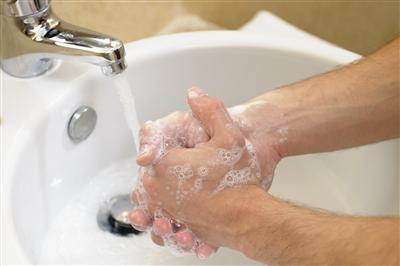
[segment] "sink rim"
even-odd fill
[[[198,32],[184,33],[154,37],[126,44],[127,62],[138,61],[145,59],[156,58],[164,54],[191,48],[235,47],[270,49],[303,54],[307,56],[319,58],[340,64],[345,64],[361,57],[356,54],[322,41],[318,42],[302,41],[295,45],[289,40],[272,36],[266,36],[259,34],[229,31],[214,31],[210,32]],[[22,108],[24,113],[29,112],[33,113],[31,117],[13,122],[17,125],[9,127],[7,122],[1,125],[2,141],[1,153],[2,157],[2,177],[1,196],[2,246],[7,242],[6,253],[11,252],[6,256],[14,260],[19,259],[18,263],[31,263],[31,261],[25,254],[16,235],[11,213],[11,186],[19,155],[24,149],[24,143],[31,137],[24,132],[25,129],[35,128],[47,115],[46,111],[48,106],[61,99],[66,92],[60,81],[71,81],[96,71],[101,75],[99,70],[89,65],[80,65],[64,62],[60,67],[48,75],[40,78],[35,78],[34,93],[45,93],[53,88],[39,88],[41,83],[52,82],[59,85],[57,91],[51,93],[45,100],[48,104],[34,110],[34,105]],[[3,84],[10,84],[10,88],[17,83],[29,84],[32,80],[18,80],[0,72]],[[70,67],[77,68],[81,75],[70,77],[65,74]],[[3,146],[3,139],[7,139],[8,144]],[[18,98],[11,96],[11,102]],[[4,98],[8,97],[6,89]],[[8,262],[2,256],[2,261]],[[56,75],[59,79],[53,79]],[[7,226],[7,232],[3,228]],[[18,139],[18,143],[13,142]]]
[[[143,58],[155,57],[170,49],[177,50],[177,46],[181,49],[195,48],[220,47],[267,48],[275,50],[283,50],[289,52],[300,53],[312,57],[316,57],[340,64],[348,63],[361,58],[361,56],[357,54],[323,40],[315,38],[306,38],[299,40],[295,45],[292,40],[277,36],[268,36],[256,33],[224,30],[219,31],[211,31],[189,32],[153,37],[131,42],[126,45],[126,56],[128,62],[133,57],[137,60]],[[135,49],[139,53],[133,54],[128,52],[131,49]]]

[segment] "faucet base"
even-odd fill
[[[29,78],[36,77],[42,75],[51,70],[54,65],[52,59],[44,58],[39,58],[35,55],[25,55],[8,59],[4,59],[0,60],[1,67],[3,71],[12,76],[19,78]]]

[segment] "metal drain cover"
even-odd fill
[[[97,222],[100,228],[105,231],[118,235],[125,236],[132,234],[138,235],[142,232],[135,229],[130,225],[129,220],[129,213],[134,207],[130,200],[130,195],[118,195],[113,197],[109,200],[103,203],[99,210],[97,214]]]

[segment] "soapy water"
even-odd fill
[[[150,239],[149,234],[145,233],[139,235],[119,236],[102,230],[97,226],[96,215],[98,210],[103,203],[116,195],[127,194],[135,183],[138,170],[133,157],[113,164],[101,171],[84,187],[77,194],[58,214],[52,222],[46,236],[37,261],[38,264],[139,264],[153,265],[158,264],[176,265],[205,264],[221,264],[230,265],[238,263],[245,264],[254,263],[237,252],[223,248],[218,254],[206,261],[200,261],[194,256],[182,256],[178,257],[164,248],[155,245]]]
[[[39,264],[73,264],[78,263],[103,264],[124,264],[137,261],[139,253],[145,254],[149,250],[158,250],[145,234],[126,237],[119,237],[107,232],[100,230],[97,224],[96,215],[102,203],[117,195],[129,193],[130,188],[134,184],[137,167],[134,162],[134,157],[130,159],[113,165],[101,172],[71,200],[69,204],[63,208],[55,218],[50,228],[39,257]],[[140,256],[139,261],[145,263],[146,259],[145,256]]]

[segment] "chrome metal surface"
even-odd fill
[[[99,227],[103,230],[114,234],[126,236],[132,234],[140,234],[141,232],[133,228],[130,224],[128,214],[134,207],[130,200],[130,196],[126,194],[127,195],[118,195],[113,197],[107,201],[102,204],[98,212],[96,217]]]
[[[20,17],[23,16],[28,16],[44,10],[48,8],[50,3],[50,0],[0,0],[1,8],[1,13],[5,15],[12,16]]]
[[[75,143],[78,143],[88,138],[93,131],[96,125],[97,119],[97,115],[94,109],[90,107],[86,106],[82,106],[75,111],[71,117],[69,121],[67,129],[69,138]]]
[[[129,213],[133,208],[134,207],[131,202],[129,195],[122,195],[114,197],[110,200],[110,212],[113,218],[120,223],[123,223],[128,225],[130,224],[128,214],[129,216]]]
[[[42,74],[49,70],[53,64],[49,61],[56,59],[81,61],[94,64],[99,66],[105,75],[110,76],[118,74],[126,69],[124,44],[117,39],[75,26],[61,20],[53,14],[50,7],[42,8],[50,1],[32,0],[25,0],[21,1],[9,0],[6,1],[0,0],[2,9],[8,10],[12,7],[17,7],[19,11],[13,15],[8,12],[2,12],[1,19],[1,36],[0,61],[2,69],[9,74],[13,76],[23,78],[35,76]],[[25,7],[26,3],[32,3],[32,13],[24,16],[16,16],[15,14],[24,14],[29,13]]]

